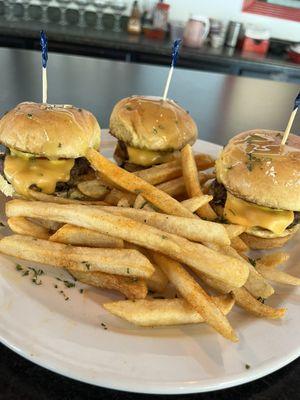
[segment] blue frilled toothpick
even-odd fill
[[[172,77],[175,65],[176,65],[177,60],[179,52],[179,48],[181,43],[181,39],[176,39],[173,44],[172,53],[172,58],[171,65],[166,83],[164,90],[163,96],[163,100],[166,100],[167,98],[168,93],[170,84]]]
[[[45,31],[41,31],[40,40],[42,55],[42,101],[43,103],[47,103],[47,71],[48,51],[48,43]]]
[[[300,92],[299,92],[296,98],[294,103],[294,107],[290,117],[282,140],[281,145],[285,145],[286,142],[291,129],[295,118],[299,107],[300,107]]]

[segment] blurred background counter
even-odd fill
[[[8,0],[0,2],[0,46],[28,49],[39,49],[39,31],[44,28],[48,34],[50,51],[157,65],[169,65],[171,42],[176,37],[183,37],[184,44],[181,49],[178,67],[236,75],[298,83],[300,82],[300,41],[300,1],[260,0],[255,1],[241,0],[204,0],[200,2],[171,0],[166,3],[148,0],[133,1],[77,0],[72,1],[64,0]],[[277,3],[289,5],[283,7]]]

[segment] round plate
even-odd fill
[[[45,274],[41,276],[42,284],[38,286],[32,283],[30,275],[22,276],[22,271],[16,270],[16,261],[0,255],[1,270],[0,281],[0,336],[2,343],[29,360],[51,370],[72,378],[99,386],[127,391],[162,394],[170,394],[202,392],[225,388],[248,382],[275,371],[298,357],[300,353],[300,315],[299,311],[300,289],[284,286],[275,286],[276,293],[267,303],[274,306],[286,306],[288,310],[286,317],[281,321],[269,321],[252,317],[236,306],[228,318],[239,335],[240,340],[238,344],[233,344],[221,337],[204,324],[188,326],[157,328],[138,328],[107,313],[101,306],[102,302],[121,297],[108,291],[88,287],[77,282],[75,287],[68,288],[57,278],[70,280],[68,274],[58,269],[42,266]],[[291,257],[286,269],[292,274],[299,275],[298,262],[300,254],[299,235],[288,246]],[[221,146],[198,140],[195,146],[195,151],[204,152],[217,156]],[[102,145],[103,153],[111,157],[113,142],[105,133]],[[36,265],[19,261],[23,267]]]

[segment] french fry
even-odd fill
[[[238,253],[242,253],[246,252],[250,250],[248,246],[246,244],[240,237],[237,236],[231,239],[231,244],[232,248],[234,248]]]
[[[248,264],[242,259],[238,259],[221,254],[200,244],[191,242],[183,238],[131,219],[109,213],[104,211],[98,207],[92,207],[81,205],[67,205],[29,201],[17,200],[13,200],[6,203],[6,213],[8,217],[19,216],[48,219],[71,224],[93,230],[116,237],[152,250],[163,253],[208,275],[214,277],[235,287],[243,286],[249,274]]]
[[[201,242],[204,240],[222,245],[230,245],[230,240],[225,229],[225,225],[199,219],[193,219],[181,217],[171,216],[164,214],[151,211],[146,211],[144,206],[143,210],[137,210],[130,208],[123,208],[104,206],[103,211],[133,219],[140,222],[144,223],[173,234],[184,237],[192,241]]]
[[[97,247],[104,248],[124,248],[124,243],[122,239],[116,238],[88,229],[69,224],[65,224],[53,234],[49,239],[50,241],[73,245],[78,246]]]
[[[261,262],[257,260],[256,268],[257,270],[265,279],[270,280],[274,282],[291,285],[298,286],[300,285],[300,278],[298,278],[275,268],[270,267],[265,265]]]
[[[195,324],[204,322],[203,317],[184,299],[180,299],[149,299],[134,301],[128,300],[124,300],[106,303],[102,304],[104,308],[111,313],[136,325],[148,327],[176,325],[189,324]],[[228,314],[232,308],[234,303],[232,296],[217,296],[219,297],[212,297],[214,302],[225,316]]]
[[[123,197],[118,201],[117,206],[120,207],[130,207],[130,205],[128,199],[125,197]]]
[[[186,190],[183,176],[175,179],[165,182],[161,184],[157,185],[157,188],[165,192],[171,196],[174,197],[178,197],[183,195],[186,194]],[[200,184],[202,184],[211,179],[215,177],[215,174],[211,173],[198,172],[198,176]]]
[[[159,266],[152,262],[151,263],[154,268],[154,272],[150,277],[145,280],[148,288],[152,291],[155,292],[163,292],[166,287],[168,283],[168,279]],[[150,257],[150,252],[146,249],[139,246],[137,246],[131,243],[127,243],[125,242],[126,249],[127,248],[136,249],[149,259]]]
[[[235,288],[234,289],[227,285],[213,278],[208,277],[201,273],[200,277],[206,284],[220,293],[231,293],[234,297],[236,304],[238,305],[246,311],[256,316],[265,318],[274,319],[282,318],[284,316],[286,309],[281,308],[277,309],[264,304],[255,298],[249,293],[245,287]]]
[[[136,250],[124,249],[108,249],[98,248],[76,247],[71,246],[40,239],[34,238],[27,236],[13,235],[4,237],[0,241],[0,252],[4,254],[27,260],[51,265],[55,267],[59,267],[66,268],[71,270],[89,272],[97,271],[119,275],[141,277],[148,277],[152,275],[154,269],[148,259]]]
[[[264,255],[257,260],[256,263],[260,265],[261,264],[262,264],[266,267],[270,267],[271,268],[276,267],[276,266],[286,262],[289,258],[289,254],[285,252],[277,252],[273,253]]]
[[[152,252],[153,261],[160,267],[182,296],[203,318],[204,320],[218,332],[226,338],[232,341],[238,341],[238,338],[224,315],[217,306],[212,299],[186,270],[177,262],[158,253]]]
[[[48,230],[49,231],[55,232],[56,231],[63,226],[63,224],[58,222],[44,219],[32,218],[28,218],[28,220]],[[31,236],[33,236],[32,234]]]
[[[248,278],[244,285],[247,290],[256,298],[267,298],[274,294],[274,289],[254,267],[249,261],[247,264],[249,269],[249,273]],[[222,253],[240,260],[243,259],[236,250],[229,246],[223,246],[221,247],[212,243],[206,243],[207,246],[213,249]]]
[[[117,185],[117,186],[137,195],[140,194],[153,205],[163,211],[169,214],[183,216],[192,218],[195,216],[178,202],[164,192],[158,189],[142,179],[122,169],[93,149],[89,149],[87,152],[86,157],[94,168]]]
[[[197,168],[195,163],[191,146],[188,143],[181,151],[182,170],[186,189],[187,193],[190,198],[192,197],[199,196],[203,195],[200,185],[199,181]],[[208,219],[213,220],[218,217],[209,204],[206,204],[200,208],[197,213],[200,217]]]
[[[102,288],[111,290],[115,290],[123,294],[126,298],[131,299],[142,299],[146,298],[147,294],[147,286],[144,279],[132,277],[127,277],[118,275],[108,274],[101,272],[88,272],[76,271],[72,270],[68,272],[70,272],[77,280],[89,285]]]
[[[108,204],[103,201],[89,200],[77,200],[69,198],[65,198],[53,195],[50,195],[42,192],[38,192],[33,190],[29,190],[29,193],[32,199],[33,199],[44,202],[51,202],[61,204],[75,204],[96,205],[106,205]]]
[[[232,292],[237,305],[238,305],[250,313],[258,317],[262,317],[272,319],[277,319],[281,318],[285,315],[286,309],[284,308],[273,308],[263,303],[256,299],[244,288],[239,288],[232,291]]]
[[[80,191],[82,193],[86,196],[92,198],[96,199],[101,200],[108,194],[109,190],[104,184],[103,182],[102,182],[98,179],[94,179],[92,180],[83,181],[79,183],[78,183],[77,187]]]
[[[143,209],[146,204],[147,204],[147,200],[145,200],[145,199],[140,193],[136,198],[134,203],[133,206],[134,209]]]
[[[12,217],[7,220],[8,225],[13,232],[18,234],[32,236],[41,239],[47,239],[50,237],[51,233],[49,230],[44,227],[33,222],[23,217]]]
[[[197,210],[210,202],[213,198],[214,197],[206,195],[202,195],[200,196],[196,196],[183,201],[181,201],[181,204],[185,206],[187,209],[193,213],[197,211]]]
[[[107,194],[104,200],[107,203],[111,205],[117,205],[120,200],[126,198],[126,199],[131,207],[134,203],[136,198],[136,195],[133,194],[128,192],[123,192],[119,190],[114,188]]]
[[[157,264],[153,263],[152,264],[153,266],[155,271],[154,272],[150,277],[146,279],[146,284],[147,286],[151,291],[160,293],[164,291],[168,283],[168,279],[161,269]]]
[[[224,224],[224,226],[230,239],[232,239],[238,236],[246,230],[246,228],[240,225],[228,224]]]
[[[178,177],[182,175],[181,161],[179,157],[178,159],[155,166],[142,170],[134,172],[135,175],[152,184],[152,185],[156,185],[170,180]],[[204,170],[213,167],[215,162],[209,155],[205,154],[196,154],[194,158],[198,170]]]

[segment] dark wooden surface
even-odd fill
[[[284,129],[292,107],[293,100],[299,89],[297,85],[245,78],[241,78],[181,69],[176,70],[169,95],[191,112],[198,125],[201,138],[223,144],[232,136],[240,131],[257,127],[263,128]],[[122,97],[137,94],[161,95],[168,70],[163,67],[147,66],[73,56],[49,54],[49,102],[60,103],[70,103],[90,109],[98,117],[102,127],[107,127],[110,112],[115,102]],[[148,399],[153,396],[129,394],[94,387],[59,376],[27,361],[0,345],[0,399],[10,400],[15,399],[33,400],[72,399]],[[41,101],[41,77],[40,54],[36,52],[6,49],[0,49],[0,112],[2,113],[19,102],[27,100]],[[248,400],[293,399],[299,398],[298,385],[300,369],[300,363],[299,359],[288,366],[269,376],[252,383],[219,392],[197,395],[179,396],[173,398],[201,399],[210,400],[244,399]],[[299,114],[293,131],[300,133]]]

